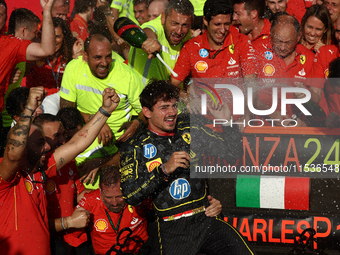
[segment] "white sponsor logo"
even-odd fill
[[[137,223],[138,222],[138,218],[133,217],[132,222],[131,220],[131,225],[133,225]]]
[[[231,57],[228,63],[229,65],[233,65],[237,62]]]
[[[298,72],[299,75],[303,76],[307,75],[306,74],[304,70],[304,67],[302,70]]]

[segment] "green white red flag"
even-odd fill
[[[272,209],[304,210],[309,210],[309,193],[310,185],[309,178],[293,177],[284,177],[262,176],[243,176],[241,175],[237,177],[236,188],[236,203],[237,207],[267,208]]]

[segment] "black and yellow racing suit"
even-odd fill
[[[233,164],[237,159],[242,157],[242,138],[237,126],[229,127],[222,127],[223,133],[215,133],[212,129],[205,127],[206,119],[199,115],[190,128],[190,115],[180,114],[177,119],[177,123],[174,133],[164,136],[155,133],[146,128],[140,128],[121,148],[120,168],[121,176],[121,187],[124,198],[128,204],[137,205],[148,197],[152,198],[155,210],[159,220],[160,228],[160,238],[162,254],[196,254],[204,246],[209,247],[204,242],[207,238],[204,232],[216,223],[209,220],[219,221],[229,228],[226,232],[231,232],[234,244],[236,239],[240,239],[241,245],[245,244],[242,238],[233,227],[216,218],[208,219],[201,209],[208,206],[206,179],[190,179],[190,169],[178,168],[170,175],[164,173],[161,166],[168,161],[173,153],[177,151],[185,151],[191,155],[191,165],[202,164],[202,152],[207,154],[226,159],[229,164]],[[195,227],[195,231],[199,231],[202,235],[198,237],[194,235],[190,238],[191,232],[187,225],[188,221],[190,226],[200,223]],[[234,252],[231,248],[228,254],[252,254],[248,247]],[[189,217],[181,217],[177,221],[176,217],[184,212],[198,212]],[[222,235],[231,235],[224,233],[219,233],[219,239],[225,244],[226,240]],[[170,230],[169,236],[162,229]],[[193,244],[190,244],[189,239],[193,239]],[[187,251],[190,246],[192,251]],[[169,221],[163,221],[166,217]],[[170,231],[176,231],[175,235]],[[191,247],[195,244],[196,248]]]

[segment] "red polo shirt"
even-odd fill
[[[46,191],[46,195],[48,200],[48,214],[49,218],[57,218],[69,216],[73,213],[74,207],[75,194],[80,194],[85,188],[83,184],[79,181],[78,170],[75,164],[74,160],[69,163],[59,170],[56,170],[54,157],[47,156],[47,166],[45,171],[47,178],[45,187]]]
[[[207,30],[201,35],[190,40],[185,44],[180,52],[180,54],[175,66],[174,71],[179,75],[175,79],[183,81],[191,72],[192,78],[241,78],[250,74],[255,74],[255,64],[253,50],[250,42],[247,36],[234,31],[230,31],[228,36],[227,36],[221,49],[217,50],[210,49],[207,36]]]
[[[120,218],[119,231],[125,228],[130,228],[133,232],[131,236],[132,237],[140,240],[141,238],[144,242],[148,239],[147,228],[147,222],[145,218],[145,210],[140,206],[132,206],[126,205],[121,213],[114,213],[108,210],[102,201],[99,188],[84,195],[84,196],[79,202],[77,207],[82,207],[91,212],[91,219],[90,228],[93,247],[96,254],[105,254],[113,245],[117,243],[117,234],[111,225],[105,210],[107,211],[116,229]],[[87,240],[86,233],[79,231],[75,231],[72,236],[68,235],[66,239],[69,244],[76,247]],[[142,245],[129,240],[126,247],[121,250],[124,252],[130,251],[129,252],[136,254]],[[126,238],[128,232],[123,232],[119,241],[121,245]]]
[[[26,52],[28,45],[32,43],[31,41],[24,40],[16,37],[4,35],[0,35],[0,112],[2,112],[4,105],[4,96],[7,90],[12,73],[17,63],[24,62],[26,61]]]
[[[311,78],[313,64],[314,58],[314,54],[308,49],[299,43],[296,48],[296,55],[293,62],[289,65],[286,65],[283,59],[274,52],[271,45],[270,39],[271,38],[267,37],[256,41],[253,45],[255,51],[257,66],[257,71],[258,77],[263,78],[296,78],[298,82],[299,80],[304,83],[306,82],[307,78]]]
[[[332,112],[336,112],[340,117],[340,95],[334,92],[332,88],[326,81],[328,77],[328,70],[330,62],[340,56],[339,48],[334,45],[327,45],[320,48],[316,54],[315,57],[313,69],[313,78],[317,78],[312,82],[318,87],[323,88],[324,92],[319,103],[319,104],[323,109],[327,115]]]
[[[50,254],[50,237],[48,225],[47,209],[47,202],[44,189],[43,178],[41,172],[35,173],[33,179],[20,169],[11,181],[3,180],[0,176],[0,224],[1,228],[0,241],[0,246],[1,254],[14,255],[20,254],[25,255],[35,254],[40,255],[45,255]]]
[[[49,96],[58,92],[60,87],[65,68],[67,63],[63,61],[60,55],[52,69],[52,58],[47,58],[42,60],[36,61],[31,71],[26,79],[26,87],[30,88],[32,87],[43,86],[47,91]]]
[[[268,19],[264,19],[264,26],[262,30],[261,31],[260,35],[259,35],[255,38],[253,38],[251,42],[252,42],[252,44],[256,43],[254,42],[262,38],[269,37],[270,35],[271,24]]]
[[[52,152],[46,156],[47,160],[47,165],[45,171],[47,179],[45,187],[47,200],[48,201],[47,210],[49,219],[53,219],[70,216],[73,212],[75,206],[76,194],[80,194],[85,188],[83,184],[79,181],[78,170],[76,166],[75,161],[73,160],[62,168],[56,171],[55,165],[56,163],[54,157],[52,157]],[[65,235],[72,231],[63,231],[62,233],[65,239]]]
[[[314,59],[314,54],[308,49],[299,43],[295,49],[296,53],[296,56],[291,64],[287,65],[281,57],[276,54],[272,48],[269,36],[268,37],[257,41],[253,45],[255,52],[257,61],[258,77],[260,78],[258,96],[262,102],[270,106],[272,102],[272,85],[280,83],[280,81],[276,78],[292,78],[287,85],[291,87],[299,85],[303,85],[308,88],[307,84],[307,78],[311,78]],[[287,107],[287,114],[292,115],[291,107]],[[293,98],[294,94],[288,93],[286,98]],[[277,110],[281,110],[281,103],[279,99]],[[280,99],[280,89],[278,89],[278,96]]]
[[[82,17],[77,14],[76,13],[75,17],[71,23],[70,26],[72,32],[77,32],[80,38],[84,41],[86,40],[86,39],[89,35],[88,28],[88,24]]]
[[[254,51],[248,37],[235,31],[229,31],[228,35],[225,39],[222,48],[218,50],[211,49],[207,36],[207,29],[203,34],[188,41],[181,50],[180,55],[176,63],[174,70],[178,75],[175,79],[183,81],[191,72],[192,78],[242,78],[245,76],[256,73],[254,54]],[[216,89],[217,94],[221,97],[223,103],[227,99],[233,98],[229,90],[223,89]],[[234,80],[233,82],[237,82],[237,86],[244,92],[244,84],[243,80],[241,81]],[[228,99],[227,103],[231,111],[233,112],[232,101]],[[198,89],[199,85],[195,86],[197,94],[203,94],[203,90]],[[235,116],[232,118],[237,119],[241,116]],[[211,90],[207,86],[203,89]],[[209,114],[206,118],[212,118]]]

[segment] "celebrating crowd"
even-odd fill
[[[283,120],[290,119],[293,126],[335,128],[340,126],[340,65],[340,0],[309,1],[299,0],[216,0],[196,1],[182,0],[114,0],[75,0],[71,16],[69,0],[40,0],[42,11],[38,16],[26,8],[18,8],[7,14],[6,0],[0,0],[0,157],[0,249],[3,254],[149,254],[254,254],[251,248],[235,228],[222,220],[220,202],[209,195],[206,180],[190,178],[190,165],[200,165],[199,153],[208,152],[212,155],[226,159],[230,165],[242,156],[242,134],[252,118],[265,125],[281,125]],[[209,81],[232,79],[245,96],[251,87],[253,107],[264,111],[274,109],[265,116],[254,116],[246,101],[244,115],[234,114],[231,91],[216,90],[226,102],[207,105],[208,115],[201,117],[202,99],[210,85]],[[131,46],[114,31],[113,26],[118,17],[128,17],[142,28],[147,37],[140,48]],[[305,88],[286,95],[288,99],[300,100],[311,115],[307,115],[299,108],[288,104],[285,115],[281,113],[281,104],[273,107],[273,87]],[[212,119],[225,119],[227,123],[221,125],[222,133],[206,127]],[[171,73],[159,59],[154,56],[157,51],[175,73]],[[204,148],[197,148],[191,144],[191,140],[205,142]],[[231,125],[232,120],[245,125]],[[194,126],[189,120],[195,120]]]

